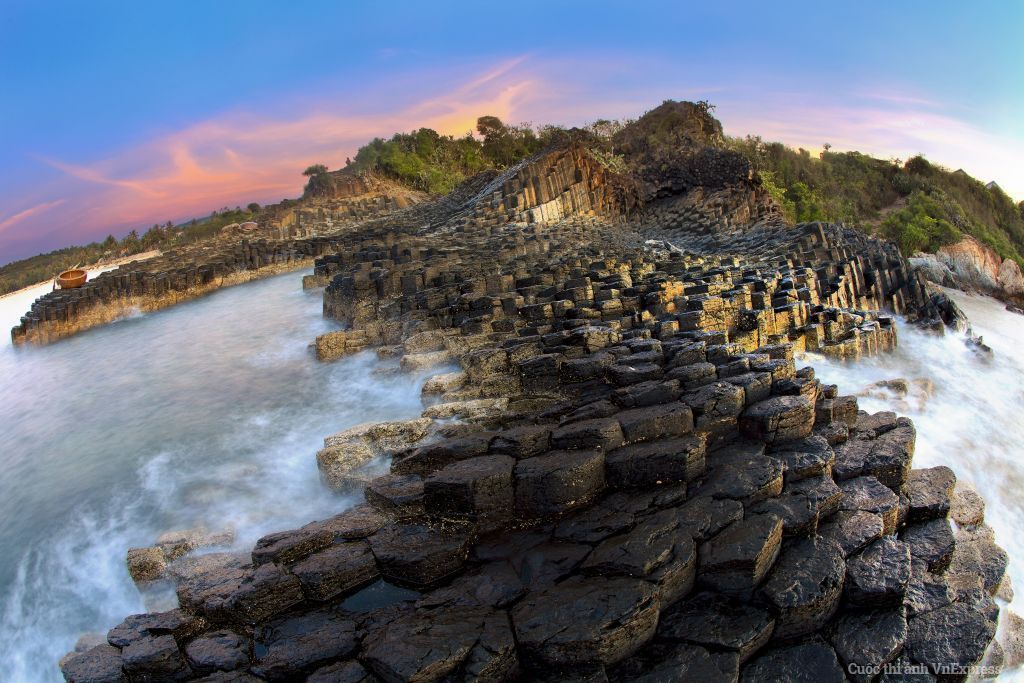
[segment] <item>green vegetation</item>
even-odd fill
[[[491,166],[490,162],[484,156],[481,143],[468,133],[465,137],[442,136],[432,129],[422,128],[411,133],[397,133],[389,140],[377,138],[359,149],[349,168],[357,172],[374,171],[395,179],[417,189],[434,194],[447,194],[466,178]]]
[[[1013,258],[1024,266],[1024,203],[1018,205],[995,184],[986,185],[961,171],[952,171],[933,164],[920,155],[906,161],[877,159],[857,152],[833,152],[828,144],[819,156],[812,156],[807,150],[791,148],[750,136],[742,139],[728,138],[725,145],[744,154],[760,174],[765,187],[782,206],[788,219],[796,222],[817,220],[844,221],[869,232],[895,240],[907,256],[915,251],[933,251],[968,234],[994,249],[1002,258]]]
[[[934,250],[970,234],[1005,258],[1014,258],[1024,266],[1024,202],[1016,204],[996,184],[985,185],[962,171],[949,171],[917,155],[907,161],[878,159],[856,152],[834,152],[827,143],[820,155],[753,137],[731,138],[725,136],[709,102],[667,102],[644,115],[640,122],[599,120],[585,127],[568,129],[555,126],[508,125],[493,115],[478,118],[475,132],[456,138],[427,128],[375,139],[359,149],[354,159],[345,159],[345,173],[376,172],[433,195],[447,194],[472,175],[489,169],[505,169],[549,147],[571,142],[584,145],[607,169],[624,174],[660,173],[677,162],[677,153],[703,145],[730,149],[744,155],[758,172],[764,186],[792,221],[841,221],[894,240],[906,254]],[[225,209],[184,225],[155,225],[140,235],[135,229],[119,241],[112,236],[101,242],[58,250],[0,267],[0,294],[48,279],[68,267],[208,239],[230,223],[251,220],[262,208],[253,202],[245,208]],[[332,196],[336,179],[325,164],[312,164],[302,172],[308,179],[303,196]],[[295,205],[297,200],[282,200],[278,209]]]
[[[141,235],[137,230],[132,230],[120,240],[111,235],[101,242],[93,242],[86,245],[68,247],[7,264],[0,268],[0,294],[5,294],[54,277],[60,272],[74,267],[94,264],[103,259],[112,259],[153,250],[165,250],[173,247],[205,240],[220,233],[224,226],[253,219],[254,215],[250,205],[250,210],[224,208],[203,219],[194,219],[177,227],[169,220],[163,225],[155,224]]]
[[[906,207],[886,217],[881,226],[881,234],[898,243],[903,253],[908,255],[918,251],[933,252],[942,246],[958,242],[964,234],[946,219],[949,215],[946,205],[941,200],[943,193],[939,189],[933,196],[916,189],[910,197]]]
[[[429,128],[422,128],[410,133],[399,133],[387,140],[378,137],[359,149],[354,159],[345,168],[355,172],[373,171],[400,181],[414,188],[433,194],[447,194],[467,178],[487,169],[509,167],[563,139],[569,132],[556,126],[545,126],[536,130],[528,124],[516,126],[506,124],[493,115],[478,118],[477,127],[479,138],[469,133],[462,137],[444,136]]]

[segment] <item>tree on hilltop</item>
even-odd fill
[[[315,164],[308,167],[303,171],[303,176],[310,177],[327,173],[328,169],[326,165],[322,164]]]

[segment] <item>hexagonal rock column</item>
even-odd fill
[[[529,594],[512,611],[512,619],[518,644],[526,665],[543,671],[549,667],[570,668],[578,665],[598,663],[607,666],[632,654],[653,637],[658,621],[659,607],[655,586],[640,579],[592,577],[583,579],[573,578],[544,591]]]
[[[507,615],[503,612],[477,607],[456,607],[431,610],[419,610],[371,632],[364,643],[363,662],[376,674],[386,681],[440,681],[461,668],[466,680],[503,681],[512,679],[518,667],[516,648]]]
[[[810,436],[813,430],[815,414],[812,402],[805,397],[799,396],[777,396],[751,405],[739,416],[739,426],[742,433],[749,438],[763,441],[770,444],[800,439]]]
[[[733,523],[700,547],[699,556],[698,582],[723,593],[748,596],[767,574],[778,556],[782,537],[783,521],[773,514],[751,516]]]
[[[977,609],[967,604],[955,603],[910,619],[906,651],[912,660],[928,665],[937,674],[942,673],[942,666],[947,668],[945,680],[965,680],[968,667],[980,662],[995,632],[996,624]],[[960,673],[949,673],[949,667],[956,667]]]
[[[846,579],[844,590],[847,599],[851,604],[864,607],[898,606],[902,604],[911,575],[911,558],[909,546],[893,537],[883,537],[848,559]]]
[[[424,501],[426,512],[432,517],[462,518],[480,523],[489,528],[500,524],[512,515],[514,502],[513,481],[513,470],[516,460],[503,454],[473,458],[452,464],[427,478],[424,484]]]
[[[514,469],[515,487],[515,506],[517,514],[531,518],[562,512],[589,502],[603,489],[605,482],[605,457],[603,451],[582,450],[578,451],[559,451],[519,461]]]
[[[784,549],[762,589],[762,593],[778,613],[774,637],[782,640],[795,638],[818,630],[835,614],[841,598],[846,569],[842,549],[838,544],[821,538],[797,540]]]
[[[794,683],[845,683],[846,678],[844,669],[838,660],[834,651],[829,645],[819,640],[812,640],[806,643],[771,649],[759,654],[747,664],[742,673],[741,683],[762,683],[766,681]]]
[[[377,578],[379,574],[375,558],[366,541],[356,541],[336,545],[316,553],[297,563],[292,568],[292,573],[297,576],[308,599],[319,601],[328,600],[367,583]]]
[[[693,481],[705,471],[706,436],[700,434],[627,445],[609,452],[606,457],[607,478],[610,486],[622,488],[640,488],[659,485]]]
[[[684,597],[693,587],[696,569],[696,548],[688,527],[681,527],[675,514],[669,512],[656,515],[640,524],[630,532],[608,538],[595,548],[582,565],[583,572],[601,575],[617,575],[647,578],[658,585],[660,605],[667,606]]]
[[[468,556],[470,538],[463,529],[444,531],[420,524],[397,523],[386,526],[368,539],[382,576],[396,583],[418,589],[428,588],[459,571]]]
[[[663,612],[658,626],[658,638],[673,641],[688,642],[719,650],[735,651],[741,664],[768,642],[774,630],[775,619],[769,612],[754,605],[744,603],[716,593],[703,592],[686,600],[670,610]]]

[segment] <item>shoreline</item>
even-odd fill
[[[79,267],[87,271],[103,268],[108,268],[119,267],[134,262],[148,260],[160,256],[163,252],[155,250],[145,252],[123,257],[107,262],[99,262]],[[35,288],[52,283],[55,277],[38,282],[4,294],[0,294],[0,301],[13,297]]]
[[[84,331],[129,317],[134,312],[150,313],[201,297],[218,290],[306,268],[310,265],[308,260],[297,259],[289,262],[269,264],[257,269],[239,270],[203,284],[199,284],[184,290],[171,290],[159,295],[146,294],[122,296],[111,301],[101,303],[67,321],[52,321],[44,335],[32,339],[12,340],[16,347],[27,341],[46,344],[52,343]]]

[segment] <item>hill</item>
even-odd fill
[[[635,185],[640,202],[650,205],[694,187],[702,190],[690,198],[689,211],[699,213],[707,204],[729,200],[707,195],[746,178],[757,188],[755,214],[768,210],[766,199],[787,222],[841,221],[868,234],[894,240],[907,257],[917,252],[932,253],[969,235],[996,252],[999,257],[1024,265],[1024,202],[1017,204],[994,182],[986,184],[959,170],[952,172],[917,155],[906,161],[878,159],[858,152],[825,151],[819,155],[756,137],[727,137],[708,102],[678,102],[669,100],[635,120],[615,121],[600,119],[584,127],[510,125],[493,116],[480,116],[475,135],[447,136],[426,128],[369,141],[336,172],[319,163],[305,170],[309,180],[300,200],[285,200],[261,211],[258,205],[221,213],[181,226],[154,226],[141,236],[134,230],[119,241],[110,235],[105,241],[58,250],[0,267],[0,294],[52,277],[62,269],[111,257],[205,241],[230,223],[288,215],[302,206],[334,197],[355,195],[365,190],[366,178],[397,183],[411,195],[446,195],[482,172],[505,170],[544,150],[571,144],[582,147],[623,185]]]

